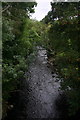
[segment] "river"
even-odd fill
[[[59,119],[61,115],[61,110],[58,110],[57,106],[56,101],[61,101],[59,100],[61,92],[60,88],[60,84],[61,80],[59,79],[58,74],[49,67],[48,63],[47,52],[44,48],[40,47],[37,47],[37,53],[35,57],[35,60],[30,64],[28,72],[26,72],[26,79],[21,81],[21,88],[22,88],[20,93],[18,93],[20,94],[15,96],[17,97],[12,99],[17,100],[16,104],[13,111],[8,113],[8,118],[4,120],[27,120],[31,118],[31,119],[40,118],[40,119],[44,118],[48,118],[48,119],[52,118],[54,120],[59,120]]]
[[[34,118],[57,118],[59,117],[59,113],[56,107],[56,106],[55,102],[60,93],[59,89],[60,87],[60,80],[57,75],[55,71],[53,75],[51,72],[51,69],[47,67],[47,52],[44,48],[40,47],[37,47],[38,52],[37,53],[36,57],[35,62],[32,63],[29,68],[29,74],[30,78],[29,76],[28,81],[30,91],[29,96],[29,101],[27,105],[27,109],[28,108],[26,112],[27,112],[27,117]]]

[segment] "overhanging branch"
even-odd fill
[[[10,9],[10,5],[9,5],[4,9],[3,8],[2,13],[5,12],[9,7]]]

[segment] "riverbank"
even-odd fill
[[[66,98],[64,94],[60,89],[60,83],[61,81],[58,75],[55,70],[51,70],[53,69],[49,66],[47,59],[47,52],[44,48],[40,47],[37,47],[37,53],[34,62],[30,64],[28,72],[26,72],[26,79],[20,81],[20,88],[19,90],[14,92],[15,93],[11,93],[11,97],[9,101],[9,104],[12,105],[13,108],[9,111],[8,110],[7,117],[3,120],[19,120],[36,119],[34,118],[40,119],[44,118],[48,119],[59,120],[69,120],[67,114],[68,113],[67,110],[68,105],[67,104]],[[71,117],[70,120],[72,120]]]

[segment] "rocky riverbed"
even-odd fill
[[[46,50],[40,47],[37,47],[38,51],[35,62],[30,65],[29,72],[30,77],[28,78],[29,88],[30,88],[29,101],[27,105],[27,109],[28,108],[26,112],[27,112],[27,117],[36,118],[58,118],[59,116],[59,112],[57,110],[55,102],[58,96],[59,96],[60,90],[59,92],[60,83],[60,79],[59,79],[57,74],[54,71],[54,73],[52,76],[51,69],[47,67],[47,54]],[[54,107],[54,111],[53,109]]]
[[[47,52],[44,48],[40,47],[37,47],[37,52],[34,62],[30,64],[28,72],[25,73],[27,79],[21,80],[21,87],[20,91],[18,91],[12,95],[12,103],[16,103],[12,105],[14,106],[12,110],[8,112],[8,114],[5,120],[27,120],[31,118],[31,119],[40,118],[40,119],[45,118],[50,119],[50,118],[54,120],[64,120],[64,117],[62,116],[62,112],[65,113],[65,109],[61,110],[63,105],[65,101],[65,97],[63,96],[62,100],[60,100],[60,95],[61,93],[60,88],[60,84],[61,80],[59,79],[58,75],[54,70],[53,72],[49,66],[48,67],[47,58]],[[61,108],[59,109],[58,110],[58,105],[60,106],[61,104]]]

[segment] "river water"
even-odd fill
[[[56,100],[58,97],[60,93],[59,89],[60,87],[60,81],[57,74],[56,73],[55,71],[52,76],[51,69],[47,67],[47,52],[44,48],[40,47],[37,47],[37,52],[38,50],[35,61],[30,65],[29,70],[29,76],[27,81],[29,85],[29,100],[27,105],[27,109],[26,113],[28,118],[59,118],[59,113],[56,106]]]
[[[37,53],[33,62],[32,61],[29,67],[28,72],[25,73],[26,78],[20,80],[19,89],[12,93],[11,92],[11,97],[8,102],[9,102],[9,106],[13,107],[11,108],[13,109],[9,109],[7,113],[5,118],[2,118],[2,120],[31,120],[36,119],[41,120],[45,118],[45,119],[50,120],[80,120],[80,114],[76,116],[70,117],[68,115],[68,106],[66,96],[64,92],[60,90],[60,84],[61,80],[55,70],[55,69],[53,70],[48,63],[47,52],[44,48],[40,47],[37,47]],[[55,66],[52,67],[55,68]]]
[[[48,64],[47,57],[47,52],[44,48],[40,47],[37,47],[37,53],[35,57],[35,60],[30,64],[28,72],[26,74],[26,79],[21,81],[21,88],[19,93],[15,94],[14,95],[12,99],[9,101],[13,101],[14,110],[13,108],[12,111],[8,112],[6,119],[2,119],[5,120],[29,120],[30,118],[35,120],[37,118],[41,119],[44,118],[48,118],[46,119],[50,120],[50,118],[54,120],[66,120],[63,116],[63,119],[59,119],[61,114],[61,112],[60,112],[62,108],[61,108],[58,110],[56,103],[64,102],[59,100],[61,92],[60,87],[60,81],[61,81],[58,76],[56,72],[52,70],[51,69]],[[63,110],[62,113],[64,114]],[[63,106],[62,104],[61,107]]]

